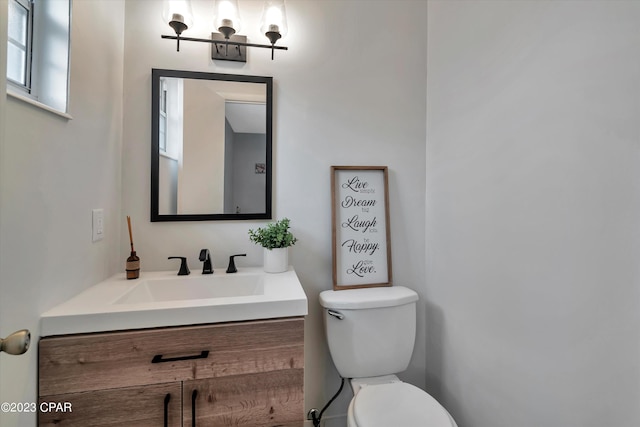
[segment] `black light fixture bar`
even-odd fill
[[[207,43],[212,44],[218,44],[235,46],[254,47],[270,49],[272,50],[272,60],[273,58],[273,50],[288,50],[288,47],[282,46],[271,45],[239,42],[228,40],[221,40],[207,39],[187,37],[183,37],[178,35],[174,36],[168,35],[161,35],[161,38],[165,39],[176,40],[177,42],[177,51],[179,51],[179,45],[180,41],[191,41]]]

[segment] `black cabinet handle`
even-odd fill
[[[194,389],[192,393],[192,419],[192,427],[196,427],[196,399],[198,394],[198,390]]]
[[[163,358],[162,354],[155,355],[150,363],[159,363],[179,361],[198,359],[206,359],[209,354],[209,350],[203,350],[200,354],[196,355],[184,356],[167,358]]]
[[[171,396],[169,392],[165,397],[164,402],[164,427],[168,427],[168,407]]]

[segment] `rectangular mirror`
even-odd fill
[[[152,135],[151,180],[151,221],[243,220],[248,219],[271,219],[272,149],[272,77],[250,76],[158,69],[152,69]]]

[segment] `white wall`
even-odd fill
[[[162,68],[274,76],[274,216],[291,218],[293,231],[300,240],[292,249],[290,259],[297,271],[308,296],[310,313],[306,322],[306,407],[322,407],[337,388],[338,378],[326,351],[317,296],[320,291],[331,288],[330,165],[387,165],[390,170],[390,191],[394,281],[424,293],[424,252],[426,13],[426,1],[328,1],[294,0],[287,2],[290,35],[280,42],[291,50],[284,52],[276,51],[274,62],[267,50],[249,49],[247,64],[210,62],[208,45],[184,42],[177,53],[174,42],[160,39],[160,34],[170,34],[170,28],[160,20],[161,1],[130,1],[126,3],[124,106],[123,215],[131,215],[135,230],[136,247],[144,270],[177,269],[179,265],[167,260],[168,255],[187,256],[192,270],[200,268],[197,257],[201,248],[211,248],[215,268],[225,267],[230,254],[247,252],[248,257],[237,261],[240,266],[262,264],[262,250],[249,242],[246,230],[265,224],[261,222],[229,222],[149,223],[149,179],[151,68]],[[405,379],[424,387],[425,353],[424,308],[419,311],[419,335],[414,359]],[[253,41],[267,40],[258,32],[262,1],[241,1],[244,33]],[[202,18],[186,36],[205,37],[210,30],[210,2],[198,0],[192,2],[195,16]],[[328,414],[346,413],[347,392]],[[127,257],[127,245],[121,245],[120,259]],[[385,28],[403,28],[407,31],[386,31]]]
[[[224,201],[223,187],[218,184],[224,181],[224,152],[225,148],[224,129],[225,100],[214,92],[214,88],[199,80],[185,79],[183,104],[184,108],[183,139],[183,161],[179,176],[178,189],[178,214],[197,214],[223,211]]]
[[[452,411],[460,427],[534,427],[545,426],[588,427],[631,427],[640,425],[640,222],[640,26],[640,2],[603,1],[506,2],[502,1],[430,1],[428,15],[426,234],[427,310],[427,383]]]
[[[124,2],[111,0],[74,0],[71,48],[71,74],[69,112],[73,117],[71,121],[11,98],[1,97],[0,166],[0,336],[5,336],[17,329],[29,328],[33,335],[33,347],[23,357],[0,355],[0,402],[36,402],[37,372],[37,344],[40,314],[89,286],[106,278],[123,267],[125,259],[120,259],[118,249],[122,221],[120,204],[123,36]],[[91,212],[92,208],[103,208],[105,216],[105,239],[96,243],[91,242]],[[35,414],[7,414],[0,412],[0,424],[4,427],[19,427],[35,425]],[[3,0],[0,5],[0,44],[5,52],[7,3]],[[5,76],[4,71],[0,75],[0,88],[4,94]]]

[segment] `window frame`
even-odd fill
[[[34,10],[34,0],[9,0],[9,2],[27,11],[26,28],[26,32],[25,36],[26,40],[26,44],[23,50],[23,45],[11,37],[7,34],[8,43],[12,44],[25,52],[24,69],[24,84],[14,80],[9,76],[7,70],[7,83],[16,89],[28,96],[31,94],[32,89],[31,85],[32,79],[33,38]]]
[[[29,89],[8,77],[9,61],[9,55],[7,55],[6,83],[6,94],[10,97],[63,117],[69,119],[73,119],[69,112],[70,92],[71,54],[71,41],[73,0],[8,0],[13,1],[22,8],[26,2],[31,3],[30,57],[29,70]],[[56,50],[52,48],[55,44]]]
[[[159,123],[159,149],[161,154],[167,155],[167,146],[168,120],[169,120],[167,108],[168,100],[168,90],[165,82],[163,80],[161,83],[159,104],[160,102],[159,113],[160,118]]]

